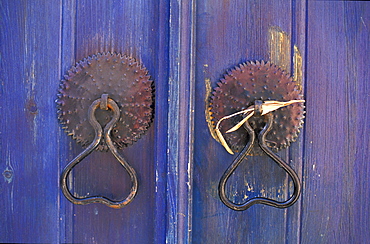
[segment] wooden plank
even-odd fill
[[[1,58],[0,62],[1,70],[0,76],[1,96],[1,148],[0,171],[4,177],[0,181],[0,214],[3,218],[0,222],[0,242],[7,243],[59,243],[59,185],[58,136],[58,126],[54,101],[60,75],[59,69],[60,59],[60,48],[61,4],[59,0],[45,1],[42,5],[31,1],[1,1],[0,6],[1,20],[0,48]]]
[[[87,242],[184,243],[192,241],[196,243],[365,243],[370,237],[369,181],[370,169],[367,163],[369,156],[369,98],[370,91],[367,58],[369,51],[369,3],[309,1],[307,9],[304,1],[293,1],[287,6],[286,1],[230,3],[218,1],[164,1],[159,2],[85,1],[52,1],[42,5],[26,2],[1,1],[1,62],[0,63],[1,111],[0,169],[4,180],[0,181],[0,213],[4,219],[0,225],[0,242]],[[205,97],[226,70],[247,59],[274,59],[282,65],[296,67],[295,43],[307,67],[307,114],[305,134],[283,156],[292,162],[293,167],[301,174],[302,157],[304,186],[302,200],[286,211],[263,206],[255,206],[243,212],[235,212],[226,208],[218,199],[217,186],[221,175],[232,159],[213,139],[208,131],[205,115]],[[60,130],[56,118],[54,101],[59,80],[75,61],[98,51],[119,51],[139,57],[147,67],[156,83],[156,120],[146,135],[132,146],[122,151],[130,162],[134,162],[140,178],[139,195],[126,209],[114,210],[98,204],[83,206],[72,205],[59,192],[59,174],[65,164],[82,150]],[[110,155],[95,153],[75,172],[75,184],[80,194],[92,193],[121,194],[121,185],[128,185],[127,176]],[[253,184],[254,194],[258,194],[259,189],[275,189],[282,192],[287,190],[288,178],[270,161],[263,158],[248,161],[233,177],[228,190],[238,192],[237,197],[248,193],[243,183]],[[274,47],[287,45],[277,42],[271,46],[271,30],[286,34],[290,42],[289,56],[274,55]],[[305,47],[306,12],[308,17],[308,43]],[[269,196],[276,197],[276,191],[270,191]],[[193,134],[195,140],[193,156],[192,151]],[[139,154],[144,147],[150,150]],[[168,219],[163,218],[168,210]],[[280,200],[285,194],[278,194]],[[192,177],[194,164],[194,182]]]
[[[292,29],[291,42],[293,47],[292,53],[293,57],[291,70],[295,80],[302,91],[305,95],[305,75],[306,49],[306,40],[307,18],[306,1],[292,1]],[[303,198],[301,194],[301,200],[295,204],[295,208],[289,208],[286,225],[286,240],[290,243],[299,243],[301,238],[301,222]],[[303,170],[305,163],[303,159],[304,143],[305,127],[304,125],[296,142],[291,145],[289,152],[289,162],[294,162],[296,172],[301,180],[302,187],[304,185]]]
[[[290,208],[284,210],[260,205],[256,205],[243,212],[237,212],[229,209],[219,200],[217,187],[221,176],[233,159],[212,137],[207,128],[205,116],[206,97],[226,71],[236,65],[247,60],[273,60],[290,71],[291,64],[293,60],[294,45],[300,36],[304,35],[304,24],[297,27],[296,22],[301,20],[302,13],[296,14],[296,11],[303,11],[302,2],[272,1],[255,1],[235,2],[215,1],[197,1],[197,55],[195,128],[194,165],[194,214],[193,229],[193,240],[197,243],[282,243],[287,242],[294,243],[299,237],[299,225],[293,224],[299,215],[300,206],[299,202]],[[266,157],[250,157],[235,173],[229,180],[227,191],[235,193],[236,200],[241,200],[245,195],[249,197],[261,195],[280,200],[286,199],[289,188],[289,180],[284,172],[271,160]],[[301,171],[302,160],[299,156],[303,150],[298,146],[293,149],[279,153],[291,162],[292,167]],[[272,42],[271,35],[275,29],[291,44]],[[278,47],[285,50],[277,50]]]
[[[166,241],[169,243],[191,243],[192,219],[192,173],[194,120],[193,116],[194,106],[194,85],[195,81],[194,76],[194,59],[195,1],[190,0],[186,1],[170,1],[170,23],[169,78],[168,85],[169,83],[168,144],[168,165],[167,172],[168,176],[167,185],[167,224],[168,228]]]
[[[75,48],[74,44],[75,36],[75,28],[76,6],[76,0],[72,0],[70,1],[63,1],[62,6],[62,11],[61,16],[62,20],[61,33],[61,46],[60,53],[61,61],[59,69],[60,69],[60,79],[65,75],[65,71],[69,69],[74,62],[74,58]],[[66,201],[64,195],[60,192],[60,207],[61,211],[60,220],[60,240],[69,243],[73,243],[73,205]],[[58,175],[60,175],[66,163],[66,159],[71,159],[79,152],[71,150],[73,143],[66,135],[59,125],[58,137],[59,139],[59,158],[60,166]]]
[[[168,86],[169,74],[169,60],[168,56],[169,50],[169,18],[170,8],[168,1],[164,0],[159,2],[158,9],[158,26],[155,32],[159,32],[157,41],[158,53],[157,51],[156,75],[154,79],[156,81],[155,94],[155,117],[154,121],[155,131],[155,143],[153,147],[155,148],[155,178],[156,184],[155,193],[156,197],[155,204],[155,230],[154,243],[165,243],[168,238],[167,234],[169,227],[167,211],[167,201],[168,195],[167,186],[168,176],[167,172],[168,164],[168,153],[167,146],[163,146],[168,144],[168,122],[169,92]]]
[[[77,61],[89,55],[99,52],[120,52],[135,57],[146,66],[156,85],[156,100],[160,101],[156,108],[155,115],[163,124],[153,123],[145,135],[133,145],[124,149],[120,152],[137,171],[139,179],[139,191],[132,203],[120,210],[112,209],[100,204],[92,204],[84,206],[73,206],[62,196],[66,209],[67,222],[73,222],[72,233],[66,234],[66,241],[87,243],[92,242],[102,243],[107,242],[112,243],[135,242],[139,243],[164,242],[166,226],[164,218],[165,214],[166,160],[166,151],[165,144],[167,132],[165,128],[167,116],[167,64],[166,59],[168,50],[166,45],[167,41],[168,10],[166,1],[157,2],[137,1],[76,1],[75,6],[65,3],[64,15],[67,23],[63,28],[64,51],[62,55],[66,61],[63,66],[63,72],[68,71],[66,67],[69,60]],[[108,153],[95,152],[74,169],[74,186],[79,195],[94,194],[102,194],[118,197],[128,193],[130,183],[127,174],[114,158]],[[74,142],[68,138],[69,149],[63,153],[68,157],[64,158],[64,165],[83,149]]]
[[[369,182],[369,142],[368,135],[370,131],[369,112],[370,87],[368,57],[370,50],[369,42],[370,10],[370,3],[357,1],[308,1],[307,84],[307,112],[304,162],[304,174],[305,180],[302,210],[302,243],[367,243],[370,237],[369,231],[370,227]]]

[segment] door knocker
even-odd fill
[[[115,53],[100,53],[88,57],[76,63],[61,82],[57,101],[58,109],[58,118],[66,133],[86,148],[65,167],[62,173],[60,182],[63,193],[68,200],[75,204],[102,203],[113,208],[122,208],[131,202],[137,193],[138,187],[137,175],[133,167],[119,154],[118,150],[137,141],[148,128],[152,120],[153,112],[153,84],[146,68],[133,58]],[[109,150],[129,174],[132,185],[129,195],[121,201],[115,201],[103,196],[96,196],[80,198],[73,195],[68,188],[67,178],[73,168],[95,150],[106,152]]]
[[[264,204],[279,208],[285,208],[291,206],[298,200],[301,190],[301,186],[299,178],[295,171],[274,152],[287,147],[297,138],[303,123],[304,113],[304,103],[303,96],[296,83],[289,74],[269,62],[260,61],[243,63],[229,71],[214,90],[210,99],[210,111],[214,129],[219,141],[229,153],[240,152],[221,177],[219,185],[219,196],[223,203],[228,207],[234,210],[245,210],[255,204]],[[228,199],[225,190],[226,183],[231,175],[247,156],[260,155],[266,154],[286,171],[293,181],[294,191],[290,198],[282,202],[263,197],[252,198],[241,204],[237,204]]]

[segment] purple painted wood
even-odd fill
[[[302,1],[292,1],[290,5],[285,1],[269,3],[261,1],[250,1],[240,4],[218,1],[204,2],[197,4],[197,73],[194,160],[194,212],[193,223],[193,240],[197,243],[366,243],[369,238],[369,174],[368,158],[369,146],[368,134],[370,129],[369,116],[369,72],[366,58],[369,53],[369,27],[370,6],[368,2],[326,1],[309,1],[307,5]],[[206,127],[204,115],[204,96],[208,79],[213,87],[225,70],[246,59],[267,59],[267,29],[272,26],[278,26],[291,37],[292,49],[294,44],[298,46],[305,62],[306,80],[304,88],[307,102],[307,116],[305,128],[298,141],[289,148],[289,159],[292,165],[301,175],[303,182],[303,194],[300,201],[286,211],[262,206],[254,206],[244,212],[233,212],[221,204],[217,195],[218,180],[232,158],[211,137]],[[275,169],[263,163],[262,159],[254,162],[262,165],[242,167],[233,177],[237,196],[244,196],[246,186],[237,186],[241,182],[247,184],[254,191],[258,191],[263,186],[266,190],[277,188],[284,190],[284,177]]]
[[[295,9],[301,11],[302,5],[297,3],[287,4],[287,1],[253,1],[235,2],[215,1],[198,1],[197,12],[196,94],[194,164],[194,213],[193,230],[193,240],[198,243],[284,243],[288,236],[292,240],[297,240],[299,233],[299,225],[292,225],[299,215],[300,201],[288,209],[277,209],[260,205],[256,205],[243,212],[237,212],[229,209],[219,200],[217,187],[222,174],[231,163],[234,157],[227,153],[222,146],[213,139],[207,127],[205,116],[205,97],[210,94],[206,87],[208,82],[213,88],[227,70],[244,61],[251,60],[269,60],[269,31],[271,27],[276,27],[296,38],[304,34],[304,28],[293,26],[293,20],[297,19]],[[249,157],[228,181],[227,190],[236,201],[244,201],[246,196],[267,196],[274,199],[285,200],[288,189],[288,179],[285,173],[271,160],[266,156],[260,157]],[[294,149],[290,149],[291,166],[299,173],[301,165],[300,151],[296,145]],[[279,154],[287,159],[287,151]]]
[[[165,243],[167,224],[165,216],[166,206],[167,129],[168,31],[169,5],[167,1],[154,2],[122,1],[51,1],[46,4],[39,5],[33,2],[2,1],[1,6],[1,107],[3,122],[1,128],[1,170],[5,178],[1,182],[1,213],[5,221],[1,221],[0,242],[48,242],[115,243],[132,242],[141,243]],[[145,135],[137,143],[121,152],[138,172],[140,183],[139,192],[133,203],[121,210],[114,210],[102,205],[75,206],[65,199],[59,188],[59,178],[61,169],[83,149],[63,133],[56,117],[55,101],[59,81],[69,68],[78,60],[92,54],[105,51],[114,51],[132,55],[144,63],[156,84],[156,120]],[[117,197],[124,195],[128,184],[126,173],[109,154],[95,152],[85,160],[74,172],[74,188],[80,195],[97,193]]]
[[[366,243],[369,238],[369,178],[368,155],[369,143],[368,134],[370,125],[367,119],[369,112],[369,75],[366,58],[369,52],[369,34],[368,27],[370,12],[368,3],[336,1],[310,1],[307,6],[303,1],[292,1],[290,5],[277,1],[269,3],[265,1],[233,4],[213,1],[212,4],[206,2],[198,3],[197,24],[197,70],[194,177],[194,204],[193,241],[201,243],[327,243]],[[291,36],[292,44],[298,46],[305,61],[307,112],[306,128],[298,141],[289,149],[289,156],[296,170],[302,174],[303,186],[303,194],[301,200],[286,211],[256,205],[241,214],[227,209],[219,201],[217,194],[218,179],[232,158],[209,136],[204,117],[204,107],[205,82],[210,81],[213,87],[224,70],[246,59],[268,59],[266,33],[269,26],[278,26]],[[243,174],[247,175],[248,187],[252,181],[254,189],[261,189],[261,185],[270,190],[283,185],[275,180],[283,178],[275,170],[264,165],[241,168],[234,176],[235,188],[240,181],[246,183]],[[243,186],[238,188],[239,194],[244,195]]]
[[[194,76],[194,49],[195,1],[190,0],[180,1],[170,1],[171,9],[170,22],[169,63],[169,88],[168,139],[167,198],[167,236],[166,241],[169,243],[190,243],[192,234],[192,174],[194,119],[194,85],[195,81]]]
[[[167,54],[167,31],[168,12],[167,7],[161,8],[166,2],[109,1],[76,1],[71,8],[67,8],[65,12],[69,22],[63,29],[66,47],[62,55],[73,59],[77,61],[89,55],[99,52],[120,52],[134,57],[144,64],[155,82],[156,88],[156,100],[167,101],[167,62],[165,58]],[[139,183],[138,194],[132,202],[124,208],[119,210],[112,209],[100,204],[93,204],[85,206],[74,206],[66,211],[66,216],[72,216],[72,234],[66,236],[66,240],[71,242],[94,243],[141,243],[164,242],[166,226],[165,213],[165,179],[161,178],[165,175],[166,163],[165,151],[166,129],[167,104],[160,102],[161,107],[156,109],[155,115],[162,124],[154,123],[139,141],[121,151],[122,154],[138,173]],[[79,195],[86,195],[103,194],[115,198],[125,197],[128,193],[130,184],[128,175],[109,153],[100,153],[96,152],[83,161],[74,171],[74,188]],[[82,150],[75,142],[70,140],[70,144],[75,155]],[[73,158],[66,157],[64,163]],[[62,197],[62,201],[67,201]]]
[[[369,39],[370,15],[370,2],[330,1],[308,1],[307,62],[307,111],[304,161],[304,189],[302,211],[302,243],[367,243],[370,237],[370,207],[369,203],[370,197],[369,137],[370,129],[369,114],[370,90],[370,76],[368,58],[370,51]]]
[[[60,243],[59,235],[60,231],[59,225],[60,209],[58,181],[59,167],[58,155],[59,149],[58,126],[55,114],[54,95],[58,87],[60,55],[61,2],[56,0],[37,5],[27,1],[0,1],[0,24],[1,28],[0,41],[0,49],[1,57],[0,61],[1,111],[0,140],[0,171],[2,175],[0,181],[0,243]]]
[[[0,171],[3,176],[0,182],[0,242],[161,243],[366,243],[370,236],[369,182],[370,168],[368,164],[370,123],[367,119],[369,115],[370,84],[367,60],[369,49],[370,6],[368,2],[340,1],[243,1],[237,2],[216,0],[200,1],[187,0],[181,1],[91,1],[83,0],[61,1],[54,0],[41,4],[25,1],[4,1],[0,3],[1,22],[0,47],[0,101],[2,122],[0,126]],[[205,117],[205,108],[208,85],[214,86],[226,70],[245,60],[268,59],[274,55],[269,46],[271,27],[283,31],[289,36],[291,56],[296,45],[303,57],[305,74],[303,85],[307,102],[307,116],[304,131],[290,149],[281,153],[297,171],[303,182],[303,195],[295,205],[285,210],[264,206],[254,206],[243,212],[230,211],[218,198],[217,187],[220,177],[233,158],[210,136]],[[75,61],[102,50],[122,52],[139,58],[148,69],[156,85],[155,121],[143,138],[121,152],[139,173],[139,194],[130,205],[119,211],[100,204],[77,206],[67,201],[61,193],[59,186],[60,170],[83,149],[61,131],[56,116],[55,100],[59,81]],[[128,192],[128,177],[110,154],[96,152],[74,170],[74,188],[80,195],[102,193],[116,198]],[[255,196],[264,188],[269,196],[285,200],[290,180],[271,160],[261,157],[248,160],[229,181],[228,190],[240,201],[244,195]],[[293,64],[293,57],[289,56],[287,62]]]

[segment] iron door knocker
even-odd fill
[[[147,130],[152,119],[153,111],[153,84],[145,67],[132,58],[127,56],[115,53],[99,53],[80,61],[72,68],[61,82],[57,101],[58,107],[58,116],[64,130],[86,149],[71,161],[64,169],[61,176],[61,186],[63,193],[68,200],[75,204],[102,203],[113,208],[121,208],[130,203],[137,194],[138,186],[137,174],[132,166],[119,154],[118,150],[135,142]],[[121,201],[115,201],[103,196],[96,196],[80,198],[75,196],[70,192],[67,182],[67,178],[73,168],[94,150],[107,151],[109,150],[129,174],[132,185],[129,195]]]
[[[231,209],[242,211],[255,204],[264,204],[279,208],[285,208],[291,206],[298,200],[301,190],[299,178],[295,171],[274,152],[287,147],[298,137],[299,130],[302,126],[304,115],[304,100],[300,90],[289,74],[269,62],[261,61],[243,63],[229,71],[214,90],[210,99],[210,111],[215,131],[219,141],[229,153],[240,152],[221,177],[219,185],[219,195],[222,202]],[[225,186],[230,176],[248,155],[262,155],[266,154],[271,158],[282,168],[286,171],[293,181],[294,191],[290,198],[282,202],[263,197],[255,197],[240,204],[232,202],[226,195]]]

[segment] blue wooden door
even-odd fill
[[[0,4],[0,66],[1,118],[0,141],[0,171],[3,176],[0,181],[0,242],[5,243],[310,243],[366,243],[370,238],[370,200],[369,132],[370,75],[367,62],[369,53],[370,3],[365,1],[315,1],[281,0],[277,1],[165,0],[154,1],[94,0],[13,1],[3,0]],[[65,165],[84,149],[63,132],[57,118],[55,101],[60,79],[75,62],[91,54],[108,51],[124,53],[140,60],[148,70],[155,84],[155,118],[146,134],[134,144],[120,151],[138,172],[139,191],[132,203],[121,209],[113,209],[101,204],[73,205],[61,193],[59,182],[60,174]],[[297,141],[288,149],[278,153],[299,173],[303,188],[300,200],[287,210],[261,205],[255,205],[245,211],[237,212],[226,207],[219,199],[217,189],[220,178],[233,159],[211,135],[208,109],[210,93],[225,72],[234,66],[248,60],[269,60],[290,72],[304,93],[306,101],[306,114],[305,123]],[[238,201],[246,197],[265,196],[280,200],[286,199],[292,190],[290,178],[266,156],[248,158],[230,179],[227,190]],[[129,177],[109,153],[94,152],[73,171],[73,187],[79,196],[104,194],[118,199],[129,192]]]

